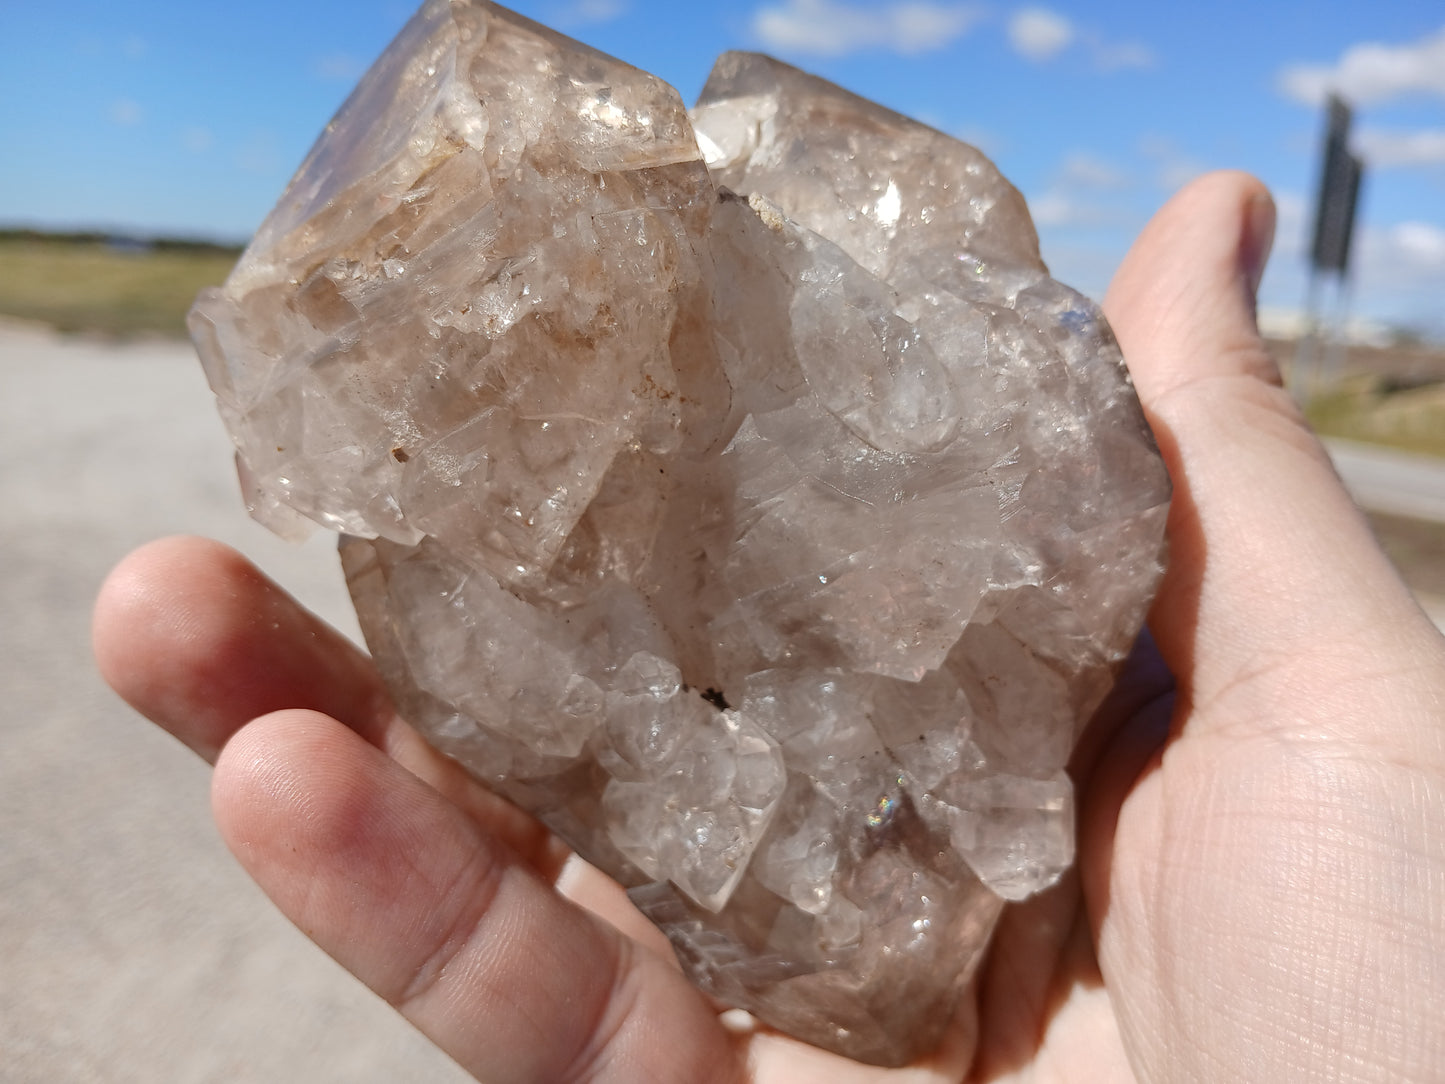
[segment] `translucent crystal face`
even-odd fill
[[[978,151],[766,57],[725,54],[691,117],[664,83],[488,3],[434,0],[420,10],[329,126],[226,285],[198,299],[191,328],[236,447],[252,513],[283,533],[319,524],[344,532],[342,557],[367,640],[402,710],[434,742],[630,888],[700,986],[801,1038],[874,1063],[899,1064],[930,1048],[981,955],[1002,905],[1048,886],[1073,859],[1073,790],[1063,770],[1077,735],[1132,641],[1158,578],[1168,483],[1110,334],[1095,305],[1047,277],[1023,200]]]

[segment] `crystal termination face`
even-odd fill
[[[691,115],[662,82],[487,2],[430,0],[369,72],[320,139],[225,285],[198,298],[189,325],[230,431],[252,514],[285,536],[321,525],[343,533],[342,558],[367,641],[402,711],[436,744],[624,884],[703,989],[804,1040],[874,1064],[900,1065],[935,1046],[1005,904],[1049,886],[1073,859],[1073,792],[1063,766],[1133,640],[1158,579],[1169,484],[1111,335],[1094,304],[1048,277],[1022,197],[977,150],[761,55],[724,54]]]

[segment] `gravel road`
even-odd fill
[[[1326,444],[1340,476],[1362,507],[1369,511],[1445,524],[1445,462],[1424,456],[1411,455],[1352,441],[1330,439]]]
[[[106,571],[130,548],[159,535],[181,532],[210,534],[238,547],[340,628],[357,635],[331,541],[319,536],[300,548],[289,546],[247,521],[239,504],[228,445],[192,351],[170,342],[121,346],[69,339],[11,325],[0,327],[0,544],[0,685],[11,707],[0,718],[0,1079],[9,1084],[204,1082],[443,1082],[470,1079],[292,928],[237,868],[210,823],[205,765],[116,700],[95,674],[87,642],[90,604]]]

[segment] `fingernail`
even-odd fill
[[[1251,200],[1246,212],[1240,246],[1241,265],[1246,275],[1252,297],[1256,295],[1272,248],[1276,224],[1276,211],[1273,199],[1266,193],[1260,193]]]

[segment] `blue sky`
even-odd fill
[[[1297,309],[1304,295],[1304,262],[1325,88],[1336,88],[1356,103],[1356,145],[1369,164],[1357,246],[1355,308],[1366,315],[1445,334],[1445,12],[1438,0],[1169,3],[1117,0],[1095,4],[836,0],[765,0],[711,5],[629,0],[519,0],[516,9],[669,80],[691,102],[717,53],[735,47],[769,52],[982,146],[1029,198],[1055,275],[1097,296],[1147,216],[1180,184],[1210,167],[1252,170],[1273,188],[1282,212],[1276,257],[1264,287],[1266,305]],[[330,114],[410,14],[412,5],[396,0],[256,0],[243,4],[74,0],[66,5],[0,4],[0,223],[244,238],[260,221]]]

